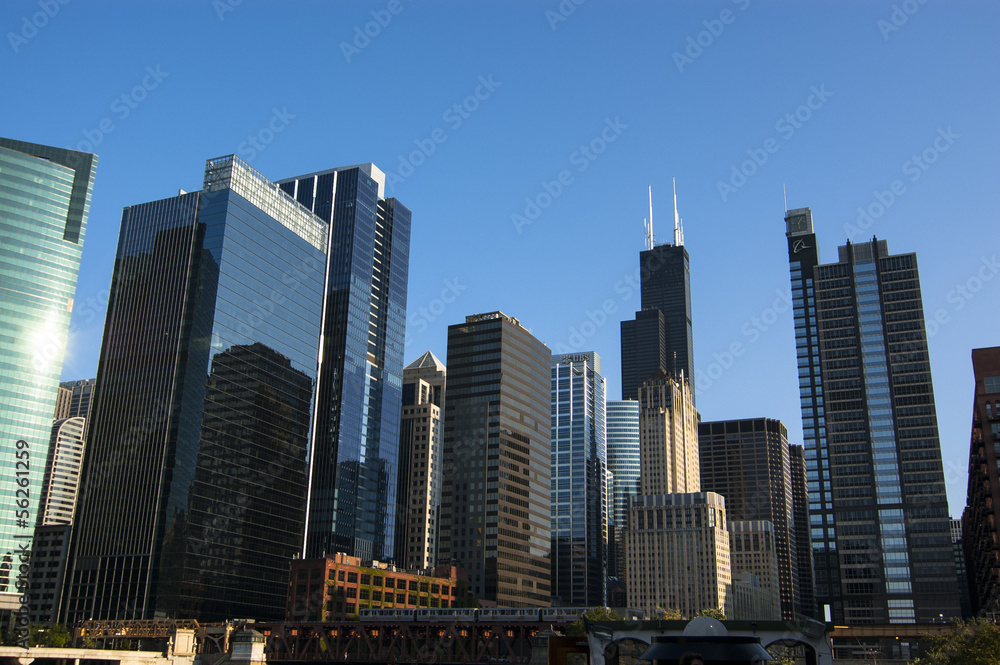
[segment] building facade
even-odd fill
[[[376,561],[366,561],[342,553],[318,559],[297,559],[291,562],[285,621],[334,621],[354,618],[363,609],[407,609],[464,607],[473,600],[465,592],[466,587],[463,572],[451,566],[440,566],[421,572],[403,569]]]
[[[730,545],[724,498],[716,493],[689,492],[631,497],[630,526],[626,533],[628,607],[644,610],[649,616],[654,616],[656,608],[677,609],[685,617],[694,617],[703,609],[718,609],[726,613],[731,584]]]
[[[624,531],[627,525],[628,497],[639,494],[640,463],[639,407],[638,400],[609,400],[606,405],[608,469],[611,481],[611,500],[609,513],[608,604],[613,607],[624,607],[626,602],[624,582],[626,571],[624,543]]]
[[[92,394],[96,379],[80,380],[60,383],[59,387],[57,403],[54,419],[58,420],[73,417],[79,417],[88,418],[90,414],[90,407]]]
[[[761,613],[757,615],[742,616],[743,605],[736,605],[739,610],[726,615],[730,618],[735,619],[750,618],[756,620],[782,621],[781,584],[783,574],[779,561],[776,530],[771,522],[764,520],[745,520],[735,521],[730,519],[728,523],[730,550],[730,567],[735,587],[738,578],[744,575],[742,584],[760,589],[764,597],[763,601],[757,600],[755,592],[749,595],[755,599],[753,605]],[[749,581],[745,574],[751,574],[756,584]],[[728,504],[727,497],[727,514],[731,514]]]
[[[411,212],[394,198],[384,198],[385,174],[371,163],[334,169],[278,181],[282,190],[324,222],[330,235],[317,398],[316,418],[309,473],[309,499],[304,556],[312,559],[340,551],[364,559],[385,560],[394,556],[398,456]]]
[[[803,615],[799,594],[797,543],[793,535],[794,511],[786,427],[780,420],[763,418],[727,421],[705,422],[699,423],[701,490],[717,492],[726,498],[726,508],[730,526],[763,520],[772,525],[769,538],[773,538],[780,574],[772,579],[780,585],[781,618],[792,621]],[[770,590],[771,578],[758,574],[763,585]]]
[[[1000,611],[1000,347],[973,349],[972,360],[975,382],[973,415],[971,433],[967,503],[962,519],[966,566],[972,613],[977,616],[991,616]]]
[[[914,254],[890,255],[884,240],[840,246],[838,262],[820,265],[811,213],[807,208],[787,211],[785,218],[791,278],[807,472],[810,520],[818,602],[837,623],[900,623],[927,622],[959,613],[943,472],[916,259]]]
[[[698,419],[689,383],[683,375],[668,375],[661,371],[646,380],[639,389],[640,469],[639,495],[630,497],[625,534],[627,605],[653,614],[656,607],[679,610],[683,616],[692,617],[705,608],[725,611],[732,582],[725,499],[718,493],[700,491]]]
[[[0,487],[13,505],[16,498],[25,502],[0,516],[0,615],[19,609],[18,554],[25,544],[30,550],[59,386],[97,162],[97,156],[0,137],[0,275],[0,354],[4,358],[0,375],[0,455],[9,460],[9,471],[0,482]]]
[[[698,419],[689,382],[680,376],[672,376],[661,372],[645,380],[639,391],[640,459],[640,495],[653,495],[700,492],[700,475]]]
[[[583,607],[606,606],[608,539],[608,486],[606,419],[606,386],[601,371],[601,358],[596,352],[552,355],[551,386],[551,590],[553,604],[560,607],[576,606]]]
[[[471,593],[502,608],[550,605],[551,479],[550,351],[516,320],[499,311],[466,317],[465,323],[448,326],[448,394],[445,407],[444,468],[440,546],[441,560],[468,570]]]
[[[418,570],[434,566],[438,559],[438,531],[441,501],[443,422],[446,381],[446,367],[432,352],[428,351],[403,370],[402,410],[399,451],[398,505],[395,561],[405,568]]]
[[[798,561],[799,598],[803,616],[820,621],[821,615],[817,612],[815,589],[812,545],[810,535],[809,510],[804,446],[790,444],[788,448],[793,504],[794,520],[792,529]]]
[[[68,624],[85,619],[193,618],[206,622],[236,617],[281,618],[288,585],[288,560],[301,550],[306,494],[306,454],[311,436],[313,395],[322,316],[328,225],[234,155],[207,161],[203,190],[124,209],[96,385],[63,617]]]

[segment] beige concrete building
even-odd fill
[[[642,495],[632,498],[630,509],[630,527],[626,534],[626,557],[628,569],[628,606],[653,613],[657,607],[678,609],[684,617],[694,617],[701,609],[721,609],[726,612],[728,595],[731,584],[729,538],[726,523],[724,498],[717,494],[694,492],[678,494]]]
[[[733,619],[781,620],[780,575],[776,550],[776,541],[774,525],[769,520],[729,521],[731,571],[735,585],[741,584],[747,589],[733,591],[742,601],[732,605],[732,616],[726,616]],[[751,575],[757,582],[756,586],[744,573]]]
[[[437,564],[438,552],[438,526],[441,500],[443,415],[446,380],[446,367],[430,350],[404,369],[399,455],[399,475],[397,493],[398,508],[396,523],[395,555],[397,564],[407,569],[424,570]]]
[[[688,382],[684,377],[669,376],[661,371],[645,381],[639,389],[640,455],[640,495],[631,498],[625,539],[628,605],[653,613],[657,607],[677,609],[689,618],[704,609],[726,609],[731,586],[730,549],[724,498],[715,492],[700,492],[698,418]]]
[[[660,371],[645,381],[639,388],[640,416],[640,495],[650,495],[693,492],[700,492],[700,482],[698,418],[689,384],[685,378],[672,377]]]

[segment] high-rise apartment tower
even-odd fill
[[[916,258],[914,254],[890,255],[885,240],[842,245],[837,263],[820,264],[810,209],[787,210],[785,218],[791,277],[811,529],[818,601],[837,623],[914,623],[958,615],[959,611],[946,496]]]

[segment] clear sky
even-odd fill
[[[895,253],[917,253],[925,309],[951,514],[958,516],[964,506],[972,395],[971,348],[1000,345],[1000,233],[997,222],[1000,163],[1000,8],[995,3],[928,0],[829,2],[475,1],[389,0],[354,2],[4,0],[0,7],[1,136],[95,152],[100,156],[63,379],[94,377],[122,207],[200,189],[205,159],[236,152],[271,180],[370,160],[390,175],[390,192],[413,211],[406,362],[429,349],[446,361],[446,330],[467,315],[499,309],[517,318],[554,351],[596,350],[603,358],[609,398],[620,398],[620,321],[640,307],[634,280],[647,212],[647,187],[653,187],[654,231],[669,241],[672,222],[671,177],[675,177],[691,267],[698,406],[704,420],[767,416],[785,421],[793,444],[802,441],[784,233],[782,187],[790,208],[811,207],[824,262],[836,260],[838,244],[878,236]]]

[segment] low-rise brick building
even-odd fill
[[[291,561],[286,619],[290,621],[325,621],[352,618],[362,609],[399,608],[452,608],[464,596],[466,577],[463,571],[453,566],[440,566],[424,571],[405,571],[377,561],[364,562],[359,558],[340,553],[317,559],[300,559]]]

